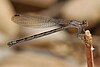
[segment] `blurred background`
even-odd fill
[[[68,29],[64,31],[58,32],[44,37],[26,42],[21,43],[11,47],[8,47],[7,42],[10,42],[8,41],[13,40],[21,38],[32,35],[38,33],[50,30],[55,28],[57,27],[43,28],[38,29],[30,28],[26,28],[19,25],[11,21],[11,17],[17,13],[23,13],[33,15],[49,16],[50,17],[62,19],[66,20],[70,20],[75,19],[80,21],[85,20],[87,20],[89,24],[89,26],[85,29],[89,29],[93,35],[93,45],[95,49],[94,52],[94,63],[95,67],[100,67],[100,0],[0,0],[0,67],[74,67],[86,67],[86,58],[85,47],[84,42],[76,37],[77,36],[72,34],[76,32],[76,30],[74,29]]]

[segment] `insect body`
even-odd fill
[[[55,26],[59,26],[61,27],[48,31],[37,34],[27,37],[15,40],[8,42],[8,46],[11,46],[16,44],[19,43],[26,41],[27,41],[38,38],[44,36],[51,34],[56,32],[61,31],[67,28],[72,28],[73,27],[78,29],[77,36],[80,34],[81,34],[82,30],[83,32],[86,25],[87,27],[87,22],[85,21],[80,21],[82,22],[75,20],[66,20],[68,21],[60,19],[56,19],[44,16],[35,16],[37,15],[33,16],[24,14],[17,14],[12,17],[12,21],[20,25],[27,27],[50,27]]]

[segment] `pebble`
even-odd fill
[[[97,25],[97,21],[98,21],[100,17],[99,10],[98,11],[99,7],[97,3],[99,2],[96,0],[97,1],[93,1],[87,0],[89,1],[85,0],[74,0],[76,1],[72,1],[66,2],[61,11],[62,17],[65,19],[70,19],[83,20],[87,20],[89,24],[89,27],[93,27],[96,23]]]
[[[15,23],[11,21],[11,18],[14,13],[14,11],[11,4],[9,0],[1,0],[0,5],[0,45],[5,46],[1,43],[4,43],[7,39],[14,38],[15,38],[18,32],[19,27],[18,27],[16,23],[15,25]]]
[[[51,56],[40,54],[42,53],[38,54],[40,53],[28,52],[19,52],[21,53],[16,53],[11,56],[10,56],[6,58],[1,62],[0,63],[0,67],[66,67],[67,65],[63,62],[62,61],[62,60]]]

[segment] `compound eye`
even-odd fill
[[[87,20],[84,20],[82,21],[83,25],[88,26],[88,24]]]

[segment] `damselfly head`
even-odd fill
[[[88,24],[87,20],[83,20],[82,22],[83,26],[87,27],[88,25]]]

